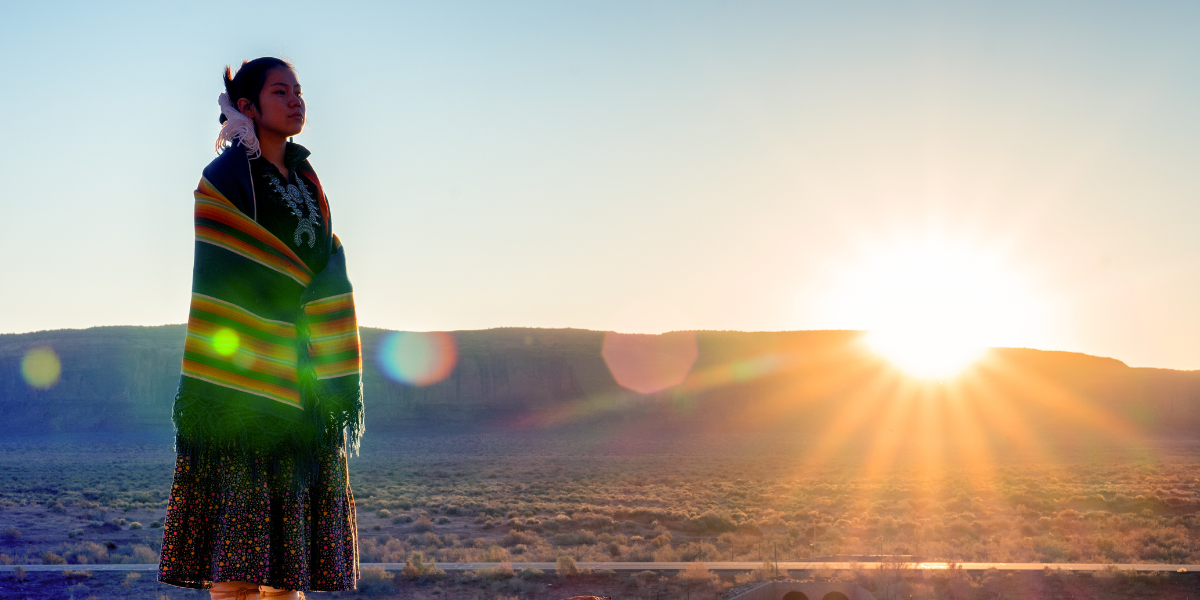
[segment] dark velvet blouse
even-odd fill
[[[289,173],[285,179],[276,166],[262,156],[250,160],[257,215],[251,215],[261,225],[286,244],[305,262],[314,273],[320,273],[325,267],[332,250],[332,230],[328,206],[319,182],[307,161],[310,152],[298,144],[288,142],[285,148],[284,163]]]

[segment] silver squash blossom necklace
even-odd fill
[[[302,246],[304,234],[308,235],[307,245],[311,248],[315,246],[317,235],[314,227],[320,225],[320,216],[316,204],[301,177],[296,176],[297,184],[288,183],[285,187],[275,175],[271,173],[270,182],[274,189],[286,202],[291,211],[299,220],[297,227],[294,233],[294,242],[297,247]],[[306,207],[308,214],[307,218],[304,213]]]

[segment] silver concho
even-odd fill
[[[307,233],[309,236],[308,245],[311,249],[315,244],[316,238],[316,233],[309,219],[301,219],[294,233],[294,241],[296,246],[301,246],[302,244],[303,234]]]
[[[320,225],[320,218],[318,209],[315,202],[301,178],[297,176],[297,184],[287,184],[286,189],[276,176],[271,174],[271,184],[277,193],[284,199],[291,211],[299,220],[294,235],[294,242],[296,246],[302,246],[304,234],[308,234],[307,244],[310,248],[315,246],[317,238],[315,227]],[[305,208],[308,212],[307,218],[304,213]]]

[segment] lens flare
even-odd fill
[[[238,335],[232,330],[225,328],[216,332],[212,339],[213,346],[215,351],[223,356],[227,356],[233,353],[238,349],[239,343]]]
[[[617,383],[626,388],[644,394],[650,394],[682,383],[688,375],[698,356],[698,349],[695,333],[686,331],[665,333],[659,335],[618,333],[610,332],[605,334],[602,352],[604,360]]]
[[[21,373],[26,383],[31,387],[44,390],[53,387],[59,380],[61,373],[61,361],[53,349],[46,347],[39,347],[29,350],[24,356],[21,363]]]
[[[394,332],[385,336],[381,342],[377,354],[380,367],[384,374],[394,381],[417,386],[427,386],[443,380],[451,373],[457,361],[457,351],[454,338],[445,332]]]

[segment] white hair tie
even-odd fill
[[[232,145],[236,141],[240,141],[244,147],[249,158],[258,158],[261,154],[259,142],[256,136],[254,122],[238,110],[232,103],[227,93],[221,93],[217,99],[222,113],[226,120],[221,129],[216,142],[216,151],[219,152],[228,145]]]

